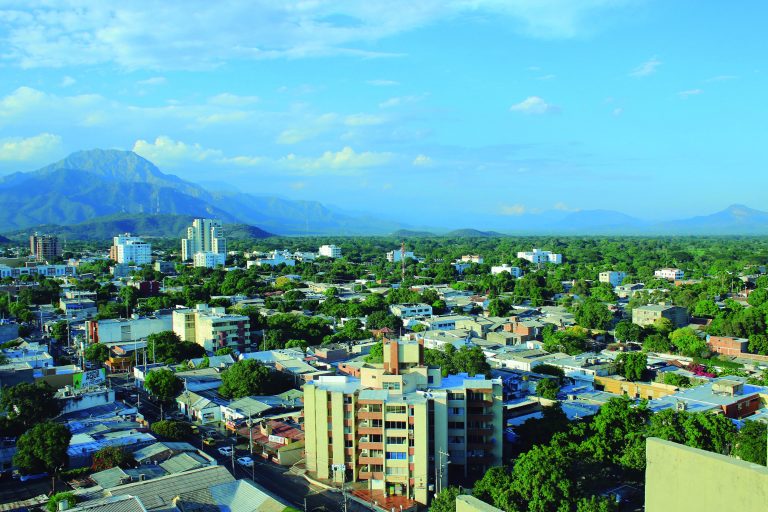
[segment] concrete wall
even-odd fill
[[[474,497],[469,495],[459,495],[456,499],[456,512],[502,512],[501,510]]]
[[[655,438],[649,438],[646,447],[647,457],[645,507],[646,512],[721,512],[725,511],[754,512],[763,512],[768,509],[768,468],[749,463],[733,458],[692,448]]]

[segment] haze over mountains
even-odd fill
[[[0,233],[19,232],[38,227],[80,238],[87,231],[97,238],[110,233],[128,230],[156,236],[177,236],[192,216],[216,217],[229,224],[237,224],[242,233],[250,237],[267,236],[271,233],[286,235],[322,234],[331,235],[409,234],[413,236],[427,236],[431,233],[465,237],[509,234],[618,235],[768,235],[768,213],[737,204],[709,215],[663,222],[653,222],[635,218],[620,212],[599,209],[570,212],[553,211],[515,216],[489,215],[466,219],[465,226],[444,226],[439,219],[426,219],[417,225],[353,213],[314,201],[296,201],[270,196],[261,196],[233,191],[212,191],[173,175],[161,172],[154,164],[130,151],[98,150],[76,152],[65,159],[35,171],[13,173],[0,179]],[[402,212],[418,219],[418,212]]]

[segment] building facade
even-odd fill
[[[685,327],[688,323],[688,312],[686,308],[678,306],[666,305],[662,304],[660,305],[648,305],[638,307],[632,310],[632,322],[638,325],[643,326],[653,325],[658,320],[662,318],[666,318],[670,320],[675,328]]]
[[[494,275],[504,272],[510,273],[513,277],[518,278],[522,276],[523,274],[522,270],[518,267],[512,266],[507,264],[503,264],[499,266],[491,266],[491,274]]]
[[[193,263],[194,267],[203,268],[215,268],[218,266],[223,266],[226,261],[226,253],[208,252],[197,252],[194,254]]]
[[[390,313],[400,318],[409,318],[423,316],[431,316],[433,312],[432,306],[421,303],[410,303],[408,304],[394,304],[389,307]]]
[[[181,240],[182,261],[188,261],[193,259],[195,254],[199,252],[205,252],[222,254],[226,255],[227,251],[226,240],[221,221],[213,219],[208,219],[198,218],[193,221],[192,226],[187,228],[187,237]]]
[[[49,277],[55,277],[76,276],[76,267],[68,265],[38,265],[34,264],[23,267],[10,267],[6,265],[0,265],[0,278],[8,277],[13,278],[18,278],[23,275],[39,275]]]
[[[318,255],[334,259],[342,257],[342,249],[334,245],[321,245],[318,251]]]
[[[599,274],[599,282],[603,283],[607,283],[614,287],[621,285],[623,281],[627,276],[627,273],[622,271],[604,271]]]
[[[517,257],[528,261],[535,264],[549,263],[558,264],[562,264],[562,255],[553,253],[535,248],[530,252],[518,252]]]
[[[470,377],[465,374],[442,377],[440,369],[423,366],[424,346],[417,342],[384,341],[384,364],[363,366],[359,379],[346,376],[322,377],[304,386],[304,405],[307,469],[317,477],[337,481],[366,481],[370,490],[404,496],[425,505],[436,492],[450,485],[451,475],[481,474],[490,467],[501,465],[503,424],[501,380]]]
[[[57,236],[51,235],[40,235],[36,233],[30,236],[30,252],[36,261],[52,261],[62,256],[62,250],[60,242]]]
[[[150,264],[152,261],[151,250],[151,244],[147,243],[140,237],[131,236],[130,233],[124,233],[113,238],[113,244],[110,250],[110,258],[118,263],[123,264],[131,263],[138,265]]]
[[[684,273],[681,269],[673,268],[664,268],[655,271],[654,274],[655,277],[672,281],[680,280],[684,278]]]
[[[386,253],[386,257],[388,262],[401,262],[403,258],[417,259],[412,251],[405,251],[404,253],[400,250],[393,250]]]
[[[242,315],[227,314],[224,307],[210,307],[205,304],[199,304],[193,309],[180,309],[172,311],[172,324],[173,330],[182,340],[196,343],[203,347],[208,353],[224,347],[230,347],[241,352],[249,351],[256,342],[250,329],[249,317]]]

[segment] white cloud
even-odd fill
[[[415,158],[412,163],[412,165],[417,166],[428,166],[432,165],[433,161],[431,158],[425,155],[421,154],[420,154],[415,157]]]
[[[365,82],[369,85],[370,85],[382,87],[395,86],[400,85],[399,81],[381,79],[378,79],[374,80],[369,80]]]
[[[652,74],[656,72],[658,67],[663,63],[654,56],[650,59],[636,67],[631,73],[630,71],[630,76],[637,77],[644,77]]]
[[[160,166],[176,167],[184,164],[205,162],[209,164],[228,165],[233,165],[241,167],[252,167],[261,165],[266,159],[252,156],[235,156],[231,157],[225,156],[222,150],[206,148],[197,143],[191,144],[176,140],[166,136],[159,136],[152,142],[140,139],[134,143],[132,150],[147,159]]]
[[[162,85],[167,82],[166,78],[162,76],[155,76],[150,78],[138,81],[137,84],[144,86],[153,86]]]
[[[554,74],[548,74],[544,75],[537,77],[537,80],[545,81],[554,79],[557,76]]]
[[[304,115],[299,126],[287,128],[280,132],[276,140],[277,144],[290,145],[296,144],[315,137],[330,130],[332,128],[337,125],[339,116],[335,113],[326,113],[319,115]]]
[[[524,100],[510,107],[510,111],[520,112],[526,114],[539,115],[551,113],[556,113],[560,111],[558,106],[548,103],[540,97],[536,96],[530,96]]]
[[[344,124],[348,126],[370,126],[383,124],[387,120],[384,117],[367,114],[355,114],[345,117]]]
[[[687,90],[679,92],[678,94],[681,98],[686,99],[692,96],[694,96],[699,95],[703,93],[703,90],[699,89],[690,89],[692,90]]]
[[[569,212],[574,212],[579,211],[579,209],[570,207],[565,203],[563,202],[556,202],[553,207],[555,210]]]
[[[622,107],[617,107],[612,110],[612,115],[616,117],[620,116],[623,114],[624,110]]]
[[[79,65],[112,64],[128,69],[209,69],[232,59],[296,58],[335,55],[373,57],[390,55],[354,47],[461,16],[474,14],[506,17],[517,31],[534,37],[569,38],[590,32],[606,18],[601,15],[637,0],[420,0],[391,0],[387,2],[341,2],[326,0],[275,2],[271,0],[198,2],[192,7],[185,0],[167,0],[159,4],[148,0],[117,3],[74,0],[28,0],[15,7],[0,9],[0,20],[4,27],[0,39],[4,60],[25,67],[61,67]]]
[[[521,204],[515,204],[511,205],[502,205],[499,212],[500,214],[510,216],[517,216],[524,215],[527,211],[526,206]]]
[[[70,76],[65,76],[60,83],[60,87],[69,87],[75,84],[77,80]]]
[[[227,93],[222,93],[212,97],[208,100],[211,104],[229,107],[245,107],[259,102],[259,96],[244,96]]]
[[[315,158],[301,157],[294,154],[290,154],[280,160],[280,164],[284,167],[309,173],[319,171],[324,173],[333,172],[347,173],[353,171],[382,166],[390,162],[394,155],[386,152],[367,152],[357,153],[351,147],[347,146],[338,152],[326,151],[319,157]]]
[[[0,139],[0,161],[9,162],[46,161],[49,157],[53,156],[62,151],[62,140],[60,136],[48,133],[42,133],[38,135],[26,138],[12,138]]]
[[[378,104],[380,108],[391,108],[400,106],[406,104],[417,102],[421,100],[425,95],[409,95],[411,96],[392,97]]]
[[[709,83],[716,82],[728,81],[737,79],[738,77],[734,75],[718,75],[705,80],[705,82]]]

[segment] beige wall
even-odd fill
[[[727,511],[750,512],[763,512],[768,510],[768,468],[745,462],[734,458],[708,452],[655,438],[649,438],[647,442],[647,458],[645,504],[645,512],[722,512]]]

